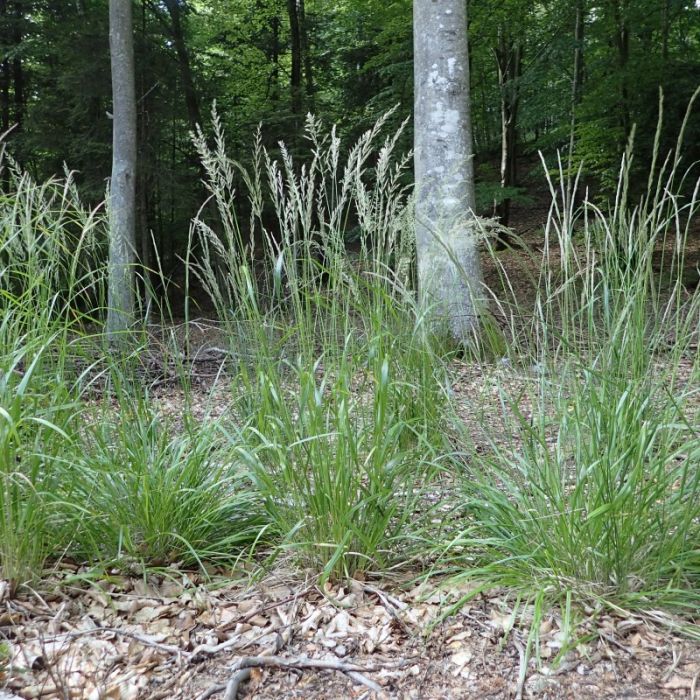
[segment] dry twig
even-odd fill
[[[372,664],[366,665],[347,663],[333,660],[300,658],[287,659],[275,656],[258,656],[256,657],[242,657],[233,664],[233,675],[227,684],[220,684],[213,686],[199,696],[198,700],[207,700],[218,692],[225,691],[224,700],[235,700],[240,684],[250,676],[250,669],[270,667],[275,668],[327,670],[337,671],[346,675],[356,682],[364,685],[375,692],[381,692],[382,688],[378,684],[366,677],[363,673],[376,672],[381,670],[401,668],[413,662],[409,659],[404,659],[398,662],[383,664]]]

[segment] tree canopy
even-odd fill
[[[189,134],[198,122],[207,120],[214,99],[235,153],[244,158],[258,123],[266,145],[274,147],[280,139],[301,153],[304,118],[309,111],[338,126],[340,134],[354,139],[380,115],[398,104],[393,117],[399,123],[411,112],[413,103],[412,6],[407,0],[134,0],[139,172],[140,236],[151,230],[162,256],[170,264],[186,236],[189,219],[202,200],[201,175]],[[514,164],[520,154],[568,148],[573,125],[574,165],[583,162],[586,174],[602,193],[616,181],[620,154],[635,128],[638,173],[641,177],[653,145],[660,87],[665,95],[665,140],[677,133],[688,99],[700,80],[700,8],[695,0],[494,0],[469,4],[469,33],[477,198],[484,212],[508,216],[499,203],[520,193],[521,178]],[[0,121],[11,155],[41,179],[67,168],[76,172],[81,191],[88,202],[102,198],[111,163],[111,98],[107,0],[1,0],[0,5]],[[688,162],[699,156],[700,128],[696,119],[690,125]],[[512,165],[500,165],[505,120],[509,125]],[[407,148],[413,143],[410,127],[402,137]]]

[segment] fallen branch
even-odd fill
[[[191,652],[188,658],[190,663],[197,663],[235,646],[241,643],[241,638],[239,634],[223,642],[216,645],[200,644]]]
[[[325,659],[294,658],[290,659],[273,656],[258,656],[256,657],[242,657],[232,664],[233,675],[227,684],[220,684],[213,686],[199,696],[198,700],[207,700],[217,693],[225,691],[224,700],[236,700],[240,684],[250,677],[250,669],[259,668],[308,669],[338,671],[375,692],[382,692],[382,687],[362,674],[376,672],[383,670],[401,668],[413,662],[409,658],[394,663],[363,665]]]
[[[225,688],[225,694],[223,700],[237,700],[239,687],[241,683],[248,681],[251,675],[251,668],[243,669],[235,673]]]

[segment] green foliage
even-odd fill
[[[46,558],[59,555],[66,543],[61,533],[59,510],[54,507],[54,495],[61,489],[63,456],[72,449],[79,409],[68,378],[72,335],[79,330],[79,307],[92,310],[101,290],[101,273],[96,252],[95,234],[99,221],[77,198],[72,180],[61,181],[51,180],[41,185],[10,163],[4,173],[13,192],[0,198],[0,568],[13,587],[30,582],[39,575]]]
[[[204,561],[228,562],[258,538],[264,525],[261,509],[250,487],[246,472],[223,444],[215,424],[200,427],[190,423],[177,429],[166,422],[146,403],[123,395],[116,418],[110,408],[92,417],[91,425],[85,428],[79,453],[65,469],[68,482],[65,500],[75,508],[67,513],[75,525],[69,552],[96,562],[138,562],[150,565],[166,565],[173,562],[200,564]]]
[[[0,574],[10,585],[11,593],[18,586],[31,583],[40,575],[46,558],[58,554],[65,542],[55,536],[58,523],[57,511],[53,507],[53,497],[61,487],[60,465],[63,454],[71,448],[75,406],[63,385],[44,372],[50,344],[55,338],[48,337],[44,346],[19,349],[4,357],[0,371]],[[6,319],[2,329],[4,335],[8,331]]]
[[[252,471],[283,545],[324,576],[352,576],[356,571],[385,569],[393,561],[400,540],[408,539],[421,488],[440,444],[444,400],[441,360],[406,283],[413,250],[409,232],[404,229],[408,207],[400,176],[405,160],[392,156],[399,134],[385,138],[377,159],[374,148],[380,141],[382,122],[363,135],[343,160],[340,141],[334,132],[325,135],[311,118],[306,126],[314,157],[301,171],[283,149],[283,161],[275,162],[260,148],[253,160],[262,169],[243,174],[266,248],[254,279],[234,214],[236,204],[229,186],[235,165],[226,156],[222,130],[215,118],[215,151],[200,137],[198,145],[210,178],[209,185],[226,227],[221,239],[200,219],[196,223],[203,255],[194,266],[226,327],[231,353],[240,367],[233,387],[239,422],[229,430],[236,452]],[[362,231],[359,258],[352,260],[343,247],[349,211],[355,211]],[[277,225],[269,230],[259,213],[267,196],[273,201]],[[367,177],[368,163],[374,161],[374,180]],[[221,261],[217,275],[214,255]]]
[[[13,191],[0,197],[0,531],[0,573],[10,583],[12,591],[39,578],[46,564],[67,555],[98,565],[131,559],[149,565],[177,560],[192,563],[231,561],[258,537],[265,524],[260,503],[243,468],[234,461],[215,425],[200,430],[190,421],[180,435],[162,421],[132,375],[137,356],[121,358],[109,353],[89,331],[102,321],[103,268],[98,241],[102,218],[82,207],[71,178],[38,184],[14,166],[6,172]],[[103,412],[88,412],[85,392],[100,390],[106,391]],[[111,406],[112,391],[121,402],[119,416]]]
[[[552,193],[554,204],[547,227],[561,256],[556,264],[548,257],[549,241],[545,241],[542,284],[532,312],[520,308],[513,313],[533,321],[512,357],[534,362],[529,379],[506,374],[497,384],[502,403],[502,432],[485,424],[486,445],[463,468],[463,499],[456,506],[467,525],[450,541],[446,555],[451,567],[464,567],[458,577],[479,581],[482,586],[509,586],[544,601],[577,601],[643,613],[659,606],[687,615],[698,607],[700,484],[700,441],[697,430],[697,389],[700,367],[696,350],[700,295],[687,296],[680,279],[686,240],[699,208],[695,198],[681,212],[674,205],[676,187],[683,187],[677,152],[650,180],[648,192],[633,209],[622,194],[607,215],[592,205],[585,209],[580,243],[572,236],[579,212],[556,194],[567,191],[565,173]],[[660,247],[671,251],[661,263],[675,283],[661,286],[653,252]],[[669,623],[697,635],[681,620],[669,618]],[[618,191],[627,188],[627,172],[623,172]],[[508,386],[513,380],[523,387],[517,394]]]
[[[152,231],[166,274],[182,273],[176,256],[185,250],[189,220],[201,200],[201,175],[189,135],[193,125],[189,106],[194,98],[200,110],[216,99],[235,151],[242,150],[255,126],[262,122],[265,144],[272,153],[281,139],[297,158],[307,158],[301,131],[307,110],[338,126],[338,134],[354,140],[381,115],[399,104],[389,123],[393,130],[411,110],[413,95],[411,3],[345,0],[333,3],[306,0],[301,21],[306,37],[302,59],[313,79],[304,88],[302,115],[292,112],[290,80],[291,44],[288,7],[272,0],[191,0],[179,3],[182,41],[192,77],[192,95],[187,95],[182,51],[176,47],[174,26],[163,3],[142,1],[134,4],[139,125],[139,232],[146,255]],[[18,125],[5,139],[14,156],[41,181],[61,172],[65,164],[75,172],[84,200],[95,205],[103,196],[111,155],[111,105],[107,0],[56,3],[45,0],[24,0],[0,11],[8,89],[2,101],[2,128]],[[576,163],[583,162],[589,181],[606,196],[612,193],[619,169],[619,155],[636,123],[638,157],[632,173],[634,190],[640,192],[645,177],[644,166],[652,151],[658,89],[662,86],[667,98],[667,131],[662,144],[665,151],[682,120],[684,107],[696,86],[700,16],[693,0],[668,2],[611,0],[594,9],[587,0],[582,5],[585,17],[583,41],[584,79],[575,108]],[[470,4],[469,16],[472,122],[478,158],[498,164],[501,138],[500,89],[495,54],[501,38],[517,40],[522,50],[522,73],[507,87],[520,95],[516,124],[521,151],[539,149],[549,153],[568,147],[572,118],[572,75],[576,2],[505,0]],[[689,125],[688,162],[697,159],[698,119]],[[412,144],[412,126],[402,131],[402,148]],[[491,187],[486,181],[482,188],[490,207]]]

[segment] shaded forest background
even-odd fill
[[[206,125],[213,101],[226,127],[230,153],[242,161],[249,156],[256,128],[261,123],[263,144],[273,151],[282,139],[294,155],[307,152],[302,135],[307,111],[338,125],[339,134],[351,141],[397,104],[393,117],[397,124],[411,112],[413,101],[411,0],[134,0],[138,114],[138,232],[144,263],[150,258],[151,232],[166,273],[172,273],[187,239],[189,221],[205,198],[201,170],[189,135],[199,123]],[[700,81],[700,9],[694,0],[492,0],[469,3],[473,127],[477,169],[477,197],[482,214],[495,214],[508,224],[510,200],[528,197],[523,182],[528,153],[573,149],[575,167],[583,161],[585,181],[601,196],[612,191],[618,175],[620,155],[635,130],[634,176],[645,182],[658,116],[659,87],[664,92],[664,154],[673,143],[690,97]],[[83,199],[96,204],[104,198],[111,162],[111,95],[107,0],[0,0],[0,127],[11,155],[40,181],[67,168],[76,172]],[[688,126],[685,164],[700,158],[700,123],[696,118]],[[410,124],[402,137],[407,150],[413,144]]]

